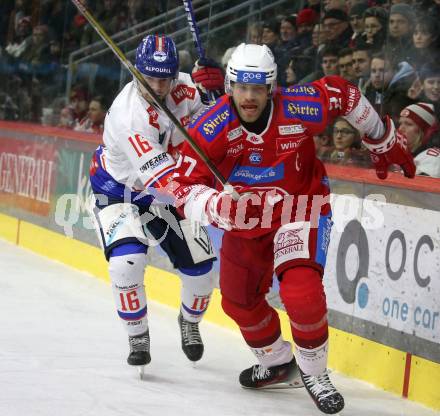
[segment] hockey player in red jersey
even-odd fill
[[[343,397],[332,384],[327,373],[328,329],[326,299],[322,282],[332,223],[329,199],[329,184],[324,166],[316,157],[313,136],[320,133],[337,117],[342,116],[361,132],[379,177],[385,180],[389,164],[399,164],[407,177],[414,177],[415,163],[406,148],[406,139],[395,130],[392,120],[387,118],[383,122],[367,100],[354,85],[337,76],[326,77],[312,83],[276,90],[277,68],[270,50],[265,46],[240,44],[228,63],[225,80],[226,94],[191,123],[189,133],[239,194],[239,198],[232,198],[230,190],[215,182],[212,174],[197,154],[185,143],[175,172],[174,195],[187,218],[207,224],[211,223],[225,229],[221,248],[220,285],[223,309],[238,325],[244,338],[260,363],[241,372],[239,380],[243,387],[260,388],[280,382],[291,382],[299,373],[308,392],[321,412],[331,414],[339,412],[344,406]],[[297,352],[293,355],[291,344],[282,338],[278,313],[266,301],[265,296],[271,284],[274,270],[280,282],[280,296],[289,317]]]

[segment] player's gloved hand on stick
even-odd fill
[[[399,165],[403,171],[405,176],[409,178],[414,178],[416,169],[413,157],[407,146],[407,140],[404,134],[395,129],[394,122],[387,115],[384,120],[386,130],[381,139],[373,139],[366,136],[363,141],[369,151],[371,159],[375,167],[378,178],[383,179],[387,179],[389,167],[394,164]]]
[[[208,58],[207,58],[197,60],[194,67],[191,75],[194,82],[199,91],[202,101],[205,105],[210,104],[212,100],[214,100],[224,94],[224,73],[220,66],[213,60]]]

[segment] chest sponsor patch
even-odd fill
[[[227,152],[227,156],[235,157],[239,156],[242,152],[244,148],[244,146],[242,142],[239,142],[228,148]]]
[[[304,143],[307,138],[307,136],[302,136],[300,137],[278,138],[276,138],[276,143],[277,155],[279,155],[288,153],[292,153],[298,151],[299,147]]]
[[[159,154],[155,156],[151,159],[149,160],[140,167],[140,171],[143,173],[147,171],[148,170],[152,170],[163,164],[168,162],[169,160],[167,153],[164,152]]]
[[[292,124],[294,125],[278,126],[278,130],[280,135],[284,135],[299,134],[304,133],[305,129],[301,124]]]
[[[323,117],[322,110],[322,104],[320,103],[306,101],[292,100],[283,100],[283,108],[285,117],[298,119],[311,122],[321,122]]]
[[[180,84],[171,92],[171,96],[176,105],[179,105],[184,99],[194,100],[196,92],[195,88]]]
[[[270,183],[278,181],[284,179],[284,163],[281,163],[275,166],[266,167],[244,166],[236,166],[232,172],[229,179],[232,182],[240,182],[245,183],[249,185],[265,183]]]
[[[205,120],[198,128],[198,130],[205,139],[210,142],[223,130],[228,123],[232,121],[236,118],[231,109],[228,105],[223,105],[209,116]]]
[[[283,95],[291,96],[314,97],[319,97],[320,95],[319,90],[317,90],[314,86],[307,84],[303,84],[305,85],[297,85],[283,89]]]
[[[242,135],[243,131],[242,127],[238,127],[228,132],[227,137],[228,141],[232,141],[236,139]]]

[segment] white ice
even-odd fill
[[[146,367],[145,380],[141,381],[135,369],[125,363],[128,348],[127,337],[116,316],[110,286],[104,282],[0,240],[0,416],[7,416],[142,416],[236,416],[306,416],[321,415],[303,389],[253,391],[240,388],[238,384],[238,373],[255,362],[239,334],[206,322],[202,322],[201,329],[205,344],[205,355],[194,369],[181,352],[177,321],[177,311],[153,302],[149,303],[152,363]],[[358,416],[387,415],[430,416],[440,414],[424,407],[376,389],[369,385],[333,372],[331,376],[335,384],[345,396],[346,408],[341,414]]]

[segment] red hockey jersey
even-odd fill
[[[329,186],[324,165],[316,156],[313,136],[322,132],[336,117],[348,114],[357,106],[361,96],[359,89],[338,76],[330,76],[311,83],[277,90],[272,99],[272,108],[267,125],[263,132],[257,135],[246,130],[240,122],[230,96],[224,96],[191,123],[189,133],[208,157],[212,161],[227,180],[241,193],[252,188],[252,192],[274,190],[284,198],[288,195],[293,196],[288,204],[276,203],[270,230],[258,227],[252,230],[235,230],[244,237],[261,235],[279,227],[281,223],[294,221],[298,202],[306,197],[308,201],[306,215],[309,215],[313,196],[325,196],[329,194]],[[188,143],[184,143],[181,153],[182,157],[179,165],[176,169],[176,179],[180,186],[175,193],[179,198],[183,189],[188,189],[188,185],[202,184],[222,190],[222,185],[214,182],[214,177],[206,165],[191,148]],[[369,117],[367,113],[363,115],[357,110],[358,117]]]

